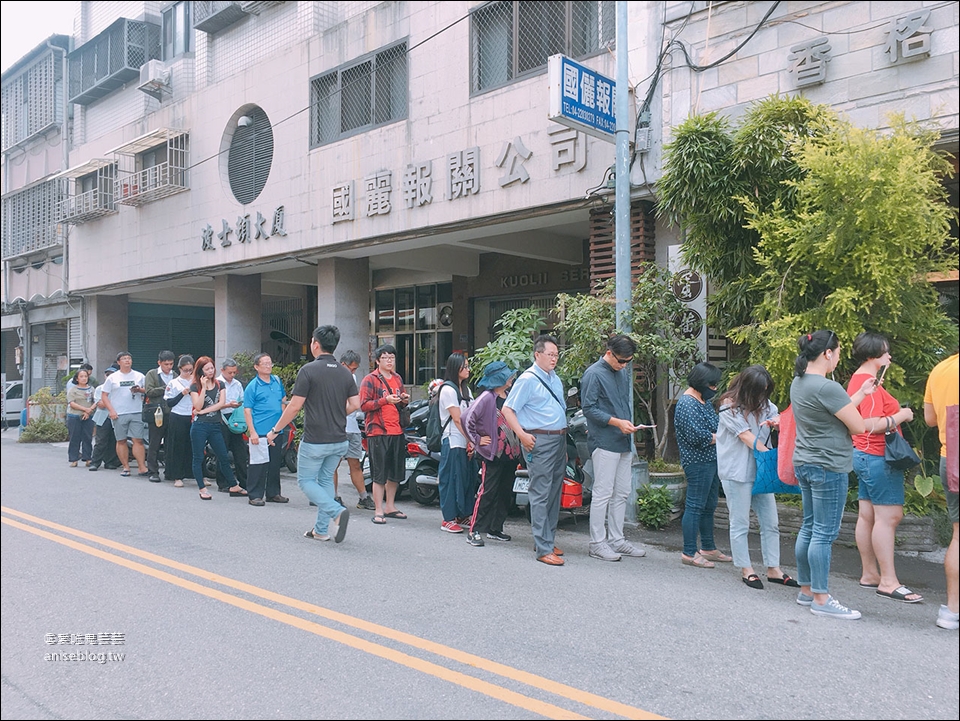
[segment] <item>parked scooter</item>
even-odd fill
[[[419,437],[407,436],[407,460],[414,459],[415,463],[407,482],[408,488],[411,498],[422,505],[431,505],[439,499],[439,485],[438,474],[441,455],[439,452],[432,452],[428,449],[425,437]]]

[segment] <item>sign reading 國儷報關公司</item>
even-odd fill
[[[615,81],[558,54],[548,58],[549,119],[562,124],[614,143],[616,129],[615,106]]]

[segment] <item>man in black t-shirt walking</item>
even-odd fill
[[[349,371],[333,356],[340,339],[339,329],[331,324],[315,329],[311,342],[311,351],[315,357],[314,361],[302,367],[297,376],[291,399],[279,420],[267,435],[267,442],[272,445],[280,430],[294,419],[302,407],[305,413],[304,429],[298,452],[298,485],[311,502],[317,506],[317,519],[313,528],[305,532],[304,536],[316,540],[341,542],[345,535],[350,512],[334,500],[333,473],[348,448],[348,440],[345,429],[347,415],[359,409],[360,404],[356,383]]]

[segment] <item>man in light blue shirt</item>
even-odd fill
[[[559,356],[557,339],[550,335],[541,335],[536,339],[534,347],[534,365],[522,373],[514,384],[503,408],[503,414],[507,424],[517,435],[527,455],[531,524],[538,561],[553,566],[564,566],[563,552],[554,545],[566,460],[566,407],[562,383],[555,372]]]

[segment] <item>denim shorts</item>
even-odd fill
[[[853,464],[859,482],[858,499],[870,501],[874,505],[903,506],[905,496],[903,471],[893,469],[885,460],[883,456],[870,454],[854,449]]]

